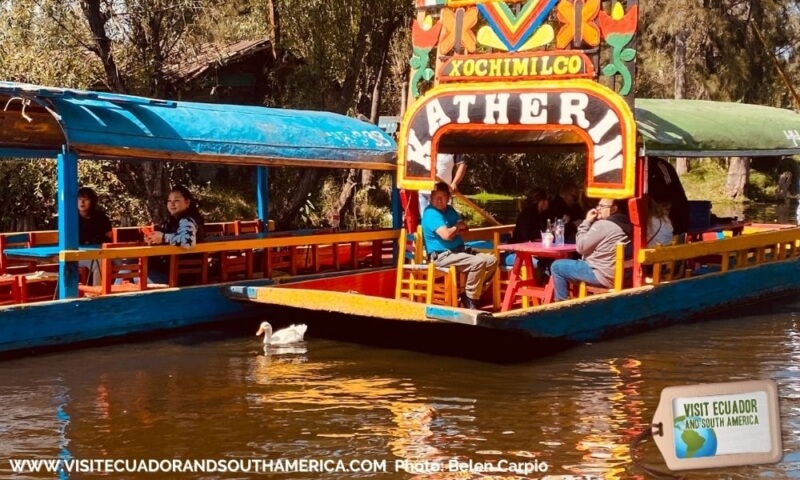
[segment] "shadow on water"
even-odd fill
[[[355,343],[372,347],[407,350],[428,354],[443,355],[501,364],[522,362],[561,351],[576,344],[570,342],[535,339],[523,333],[515,333],[465,325],[435,322],[410,322],[388,321],[326,313],[303,322],[309,324],[309,335],[330,340]]]
[[[268,320],[276,331],[291,324],[303,323],[309,326],[306,338],[329,340],[378,348],[411,351],[430,355],[447,356],[497,364],[512,364],[526,362],[555,354],[583,344],[566,340],[534,338],[526,334],[452,323],[393,321],[325,312],[312,312],[286,307],[271,307],[268,314],[228,319],[179,329],[132,334],[126,336],[87,341],[72,344],[0,353],[0,360],[93,347],[164,341],[181,346],[197,346],[239,338],[254,337],[261,321]],[[731,305],[722,310],[677,321],[664,322],[658,326],[629,326],[609,334],[608,339],[629,336],[679,323],[686,324],[730,319],[734,308],[737,317],[780,314],[796,312],[800,306],[796,296],[788,294],[784,297],[772,298],[736,306]]]

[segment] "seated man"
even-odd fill
[[[472,253],[470,249],[466,248],[460,233],[468,230],[467,225],[463,222],[454,208],[449,204],[450,198],[450,188],[447,183],[438,182],[431,193],[431,203],[423,213],[421,222],[425,244],[430,258],[436,267],[448,267],[453,266],[459,271],[467,274],[465,291],[460,297],[460,301],[465,308],[476,309],[475,301],[480,298],[484,285],[490,282],[497,268],[497,259],[491,255],[480,253]]]
[[[556,302],[569,298],[569,282],[584,282],[588,285],[612,288],[614,281],[614,269],[616,258],[616,244],[620,242],[629,243],[633,227],[624,211],[624,200],[604,199],[598,203],[597,208],[588,211],[585,219],[578,228],[576,239],[576,249],[584,258],[580,260],[556,260],[551,267],[551,278],[554,283]]]

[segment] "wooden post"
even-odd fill
[[[57,196],[59,243],[59,250],[76,250],[79,244],[78,231],[77,190],[78,190],[77,159],[76,154],[64,148],[57,158]],[[78,263],[59,261],[59,270],[58,293],[60,299],[73,298],[78,297]]]
[[[257,166],[257,201],[258,217],[263,227],[262,231],[269,232],[268,225],[269,220],[268,215],[269,196],[268,177],[268,167],[264,166]]]

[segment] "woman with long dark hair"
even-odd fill
[[[167,206],[170,216],[151,233],[145,236],[145,241],[151,245],[173,245],[189,249],[205,239],[203,218],[199,211],[196,199],[187,188],[181,185],[177,185],[170,190],[167,201]],[[148,265],[149,272],[148,276],[151,282],[163,284],[168,283],[169,275],[169,257],[150,257]]]

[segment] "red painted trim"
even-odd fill
[[[330,277],[298,282],[289,283],[279,286],[282,288],[305,289],[340,292],[351,292],[371,296],[389,298],[394,298],[395,292],[396,274],[396,270],[392,269],[388,269],[375,272],[361,273],[355,273],[351,275]]]

